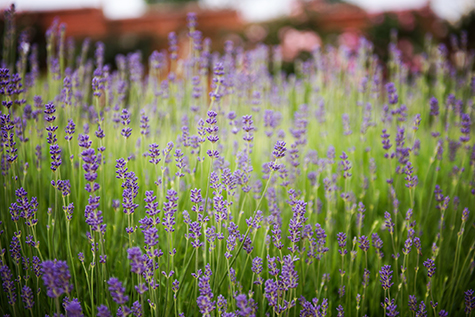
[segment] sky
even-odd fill
[[[146,7],[143,0],[16,0],[15,3],[19,11],[32,10],[45,10],[86,7],[97,7],[102,6],[106,16],[112,19],[135,17],[139,16],[145,11]],[[239,10],[244,18],[249,21],[261,21],[286,15],[286,13],[290,11],[293,0],[201,0],[202,4],[208,7],[213,8],[231,7]],[[429,1],[427,0],[346,0],[346,1],[360,6],[370,12],[379,12],[387,10],[392,10],[416,8],[421,7]],[[459,17],[471,9],[475,7],[475,0],[430,0],[433,10],[441,17],[455,22]],[[11,0],[0,0],[0,5],[3,9],[10,5]]]

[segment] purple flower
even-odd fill
[[[26,286],[23,286],[21,293],[21,297],[24,304],[24,308],[26,309],[30,309],[33,307],[34,303],[34,295],[32,290],[29,286],[25,285]]]
[[[11,257],[15,262],[18,265],[21,259],[21,248],[20,241],[17,236],[13,236],[10,245],[10,249],[9,249]]]
[[[202,235],[201,230],[201,224],[198,222],[196,221],[191,223],[189,229],[190,233],[186,236],[190,239],[194,239],[193,240],[191,243],[192,247],[197,248],[201,247],[203,244],[200,240],[200,236]]]
[[[386,84],[386,88],[388,95],[388,100],[389,104],[397,104],[398,102],[398,95],[397,93],[395,84],[392,82],[390,82]]]
[[[70,275],[68,266],[66,261],[48,260],[41,263],[42,276],[44,283],[47,288],[47,294],[49,297],[56,298],[60,296],[64,293],[68,293],[72,290],[72,286],[69,282],[71,276]]]
[[[97,317],[112,317],[112,315],[109,310],[107,306],[103,305],[101,305],[97,307],[98,313],[97,312]]]
[[[230,231],[230,235],[229,233],[226,243],[227,241],[227,247],[226,245],[227,250],[225,254],[225,257],[228,259],[232,257],[232,256],[231,252],[234,250],[237,245],[237,239],[239,234],[231,233]]]
[[[212,274],[209,263],[207,264],[203,275],[199,276],[198,281],[198,286],[200,294],[196,300],[198,307],[200,311],[203,315],[210,315],[212,311],[216,308],[215,305],[215,301],[213,301],[213,294],[210,285],[210,279]]]
[[[105,137],[105,133],[101,126],[100,125],[99,123],[98,126],[96,133],[95,131],[95,133],[96,137],[100,139],[103,139]]]
[[[421,116],[420,114],[416,114],[414,117],[413,126],[413,130],[416,131],[419,129],[420,124],[421,120]]]
[[[146,263],[147,257],[146,255],[142,255],[142,253],[139,247],[132,247],[134,248],[130,248],[127,250],[128,256],[129,261],[130,259],[131,271],[132,272],[141,275],[146,269]]]
[[[50,167],[53,172],[55,172],[59,167],[62,163],[61,156],[61,148],[56,144],[54,144],[50,146],[50,153],[49,151],[51,158],[51,167]]]
[[[116,315],[118,317],[125,317],[131,315],[132,312],[128,306],[123,305],[119,307],[118,307]]]
[[[416,248],[418,250],[418,254],[421,255],[422,255],[421,248],[421,243],[420,238],[416,237],[413,240],[413,244]]]
[[[387,298],[385,298],[384,303],[385,304],[381,303],[381,304],[385,310],[386,316],[391,317],[395,317],[400,313],[396,311],[397,307],[397,305],[395,305],[395,301],[394,297],[391,301]]]
[[[241,317],[250,316],[255,316],[256,305],[255,301],[251,298],[248,300],[246,295],[242,294],[239,295],[235,297],[235,298],[237,310],[236,312],[237,316],[243,316]]]
[[[225,313],[227,309],[227,301],[223,295],[219,295],[217,301],[216,305],[218,310],[218,313],[221,314]]]
[[[132,305],[131,310],[134,316],[137,317],[141,317],[142,315],[142,307],[139,301],[135,301]]]
[[[123,109],[120,117],[122,121],[122,125],[125,127],[121,130],[121,135],[125,137],[125,138],[129,138],[131,136],[132,128],[131,129],[128,125],[130,124],[130,114],[128,110],[127,109]]]
[[[364,204],[361,202],[358,203],[358,208],[357,210],[358,212],[356,216],[356,224],[359,229],[363,227],[363,221],[365,216],[365,212],[366,210]]]
[[[394,283],[391,283],[392,275],[393,271],[391,271],[391,266],[389,265],[384,265],[379,272],[380,276],[380,281],[384,290],[388,290]]]
[[[159,146],[155,143],[153,143],[149,145],[149,150],[147,154],[146,155],[150,157],[150,158],[149,162],[156,165],[161,161],[160,154]]]
[[[276,259],[275,257],[271,257],[268,255],[267,254],[268,266],[268,270],[269,274],[273,276],[277,276],[279,273],[279,269],[277,268]]]
[[[338,244],[340,249],[338,251],[342,256],[347,254],[348,251],[345,249],[346,245],[346,238],[347,238],[345,233],[340,232],[340,233],[337,234],[337,238]]]
[[[113,207],[114,211],[117,211],[120,206],[120,200],[116,199],[112,199],[112,209]]]
[[[157,197],[153,195],[153,191],[146,191],[145,194],[146,198],[144,200],[145,204],[146,202],[145,209],[148,216],[153,217],[157,215],[160,211],[158,208],[158,202],[155,202],[155,201]]]
[[[391,217],[390,213],[386,211],[384,215],[385,221],[385,225],[388,230],[389,233],[392,234],[394,233],[394,227],[395,225],[391,218]]]
[[[116,162],[115,168],[117,169],[116,172],[117,175],[116,178],[121,179],[125,179],[126,171],[127,173],[128,169],[126,166],[126,161],[122,158],[119,159],[117,159]]]
[[[92,145],[92,141],[89,139],[89,135],[85,134],[79,134],[78,137],[78,145],[81,147],[88,149]]]
[[[272,153],[275,159],[283,158],[285,156],[286,148],[286,143],[283,141],[279,141],[281,140],[277,141],[274,147],[274,149]]]
[[[263,265],[262,267],[263,262],[261,258],[259,257],[255,257],[252,261],[252,265],[251,269],[254,274],[258,275],[257,279],[253,282],[255,283],[253,284],[260,285],[263,283],[263,280],[261,276],[260,275],[263,269]]]
[[[338,288],[338,292],[339,298],[341,298],[345,295],[346,287],[345,285],[340,285],[339,290]],[[343,270],[343,274],[345,273]],[[340,271],[341,273],[341,268]]]
[[[84,214],[86,219],[86,223],[90,226],[93,231],[99,231],[103,233],[104,235],[106,228],[106,224],[103,224],[103,220],[102,211],[98,210],[100,198],[99,196],[94,196],[90,195],[88,199],[88,205],[86,205]]]
[[[187,26],[190,30],[196,28],[197,26],[197,16],[195,12],[189,12],[187,15]]]
[[[344,309],[342,305],[339,305],[336,309],[338,313],[337,316],[338,317],[344,317]]]
[[[461,121],[460,123],[461,127],[460,131],[461,129],[462,136],[460,137],[460,141],[464,143],[468,142],[470,139],[470,132],[471,120],[469,115],[464,113],[461,117]]]
[[[73,120],[69,118],[68,123],[65,129],[66,136],[65,137],[66,140],[69,141],[72,139],[73,135],[75,132],[75,125]]]
[[[177,210],[178,205],[177,204],[178,199],[176,190],[171,189],[167,191],[166,200],[167,198],[168,202],[164,202],[163,206],[164,204],[163,210],[164,216],[162,220],[162,224],[164,227],[165,231],[170,233],[174,232],[175,218],[175,214]]]
[[[464,293],[465,297],[465,313],[468,315],[470,315],[473,310],[475,310],[475,297],[474,292],[471,288]]]
[[[352,175],[349,171],[351,170],[352,166],[350,162],[346,153],[342,151],[342,155],[340,157],[341,161],[341,165],[342,165],[344,173],[343,172],[343,177],[346,179],[351,177]]]
[[[298,261],[298,257],[292,257],[291,255],[287,255],[283,257],[282,261],[283,261],[281,274],[280,276],[282,283],[283,289],[287,291],[288,290],[294,288],[296,288],[298,284],[298,274],[295,268],[294,262]]]
[[[301,230],[304,224],[307,219],[304,215],[305,215],[307,203],[302,200],[298,200],[293,204],[292,209],[293,215],[290,221],[289,226],[289,235],[288,237],[291,242],[293,242],[292,247],[289,247],[289,250],[293,253],[299,250],[296,244],[300,241],[301,237]]]
[[[208,118],[207,117],[206,122],[209,126],[205,128],[206,133],[208,134],[207,139],[212,143],[216,143],[219,139],[218,135],[217,134],[219,130],[219,128],[217,125],[217,112],[211,110],[207,112]]]
[[[408,304],[410,310],[414,312],[418,311],[417,310],[417,300],[415,295],[409,295],[409,299]]]
[[[435,269],[436,269],[434,261],[432,259],[428,258],[423,264],[428,270],[428,277],[431,278],[435,273]]]
[[[405,169],[405,175],[406,173],[405,180],[408,182],[404,185],[408,188],[411,189],[415,188],[418,183],[418,177],[415,175],[413,175],[413,168],[412,163],[408,161],[406,166]]]
[[[216,63],[213,69],[214,75],[217,77],[223,77],[225,75],[224,68],[224,64],[219,62],[217,63]]]
[[[36,225],[38,220],[35,218],[38,207],[38,202],[36,197],[32,197],[29,201],[27,197],[27,193],[22,187],[15,191],[15,195],[17,198],[16,202],[12,203],[10,207],[10,212],[12,221],[17,222],[20,217],[26,219],[25,224],[30,227]]]
[[[416,313],[416,317],[427,317],[427,313],[426,308],[424,301],[421,301],[419,306],[419,310]]]
[[[403,253],[406,255],[410,253],[413,242],[413,240],[409,238],[407,239],[406,239],[403,249]]]
[[[158,229],[154,226],[160,223],[159,219],[154,217],[150,218],[146,217],[140,220],[139,221],[141,230],[144,235],[145,244],[149,247],[150,247],[154,246],[158,244]]]
[[[123,293],[125,293],[125,289],[122,285],[122,284],[117,278],[113,277],[112,277],[106,282],[109,286],[109,290],[111,294],[113,300],[119,305],[123,305],[127,302],[129,298],[128,296]]]
[[[201,189],[198,189],[196,188],[191,190],[190,199],[192,203],[199,204],[203,201],[201,194]],[[195,209],[194,211],[196,211]]]
[[[70,181],[68,180],[58,180],[57,182],[53,181],[51,182],[52,186],[61,192],[63,197],[65,197],[69,195],[70,193],[70,187],[71,189]]]
[[[139,187],[137,182],[138,178],[134,172],[127,172],[123,175],[125,176],[125,180],[122,185],[123,191],[123,201],[122,205],[125,214],[130,215],[128,214],[133,214],[138,206],[138,204],[134,203],[134,200],[137,196]]]
[[[44,109],[45,116],[45,120],[50,123],[51,123],[57,118],[53,115],[56,111],[55,106],[53,103],[48,103],[46,104],[45,105],[45,111]]]
[[[142,110],[141,112],[141,116],[140,123],[141,123],[140,128],[141,128],[140,133],[146,137],[148,136],[150,132],[149,119]]]
[[[16,290],[15,285],[11,271],[8,266],[4,265],[0,267],[0,275],[2,280],[2,284],[4,292],[7,294],[8,302],[10,305],[14,305],[16,301]]]
[[[327,236],[324,229],[322,228],[320,224],[316,223],[318,224],[315,224],[316,229],[315,230],[315,235],[316,241],[312,243],[312,247],[315,242],[316,244],[316,251],[317,253],[315,257],[317,260],[321,260],[324,254],[329,251],[329,248],[325,247],[326,242],[326,238]]]
[[[276,282],[272,279],[268,279],[265,283],[265,288],[264,290],[266,299],[267,299],[270,306],[274,307],[274,309],[276,308],[278,301],[279,297],[278,293],[279,289],[278,283]]]
[[[370,272],[369,270],[365,268],[364,270],[363,277],[362,285],[366,288],[368,286],[369,282]]]
[[[258,257],[255,257],[252,261],[252,265],[251,269],[253,273],[258,274],[260,274],[261,273],[263,269],[262,264],[263,263],[262,258]]]
[[[300,312],[300,316],[303,317],[322,317],[326,316],[326,311],[327,299],[323,299],[322,304],[318,306],[319,299],[315,298],[312,299],[312,302],[308,302],[302,295],[299,299],[301,306],[302,304],[302,309]]]
[[[81,155],[84,162],[82,166],[85,172],[84,176],[87,182],[90,182],[86,186],[86,190],[91,193],[99,189],[94,181],[97,179],[97,170],[99,166],[98,156],[95,154],[95,150],[93,148],[89,148],[81,152]]]
[[[149,289],[146,284],[142,283],[139,283],[139,284],[135,286],[135,290],[136,290],[138,294],[142,295]]]
[[[168,36],[169,45],[170,57],[171,60],[176,60],[178,56],[177,52],[178,50],[178,40],[175,32],[170,32]]]
[[[246,115],[242,117],[242,121],[243,127],[241,128],[245,131],[245,135],[243,136],[243,140],[247,142],[251,142],[253,139],[254,138],[252,133],[255,129],[254,125],[253,124],[252,115]]]
[[[359,245],[360,249],[361,249],[365,252],[367,252],[369,248],[369,240],[366,236],[362,235],[358,240]]]
[[[67,313],[67,316],[70,317],[83,317],[82,308],[80,303],[78,299],[76,298],[75,297],[72,301],[68,301],[66,297],[63,304]]]
[[[439,105],[438,100],[434,97],[432,96],[430,99],[430,115],[434,116],[438,116],[439,114]]]
[[[470,213],[468,209],[469,208],[464,208],[463,212],[462,213],[462,218],[461,218],[464,223],[468,220],[469,213]]]
[[[48,132],[47,141],[50,146],[51,165],[51,169],[54,173],[58,169],[62,162],[61,159],[61,150],[57,142],[56,131],[58,128],[58,126],[54,126],[53,123],[56,118],[53,114],[56,112],[55,107],[53,103],[48,103],[45,106],[44,114],[45,112],[45,120],[50,123],[50,126],[47,126],[46,129]]]

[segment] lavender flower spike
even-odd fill
[[[112,277],[108,280],[107,284],[109,285],[109,290],[111,293],[112,298],[117,304],[121,305],[125,304],[128,300],[129,298],[128,296],[123,293],[125,293],[125,289],[122,285],[122,283],[116,278]]]
[[[428,258],[423,264],[428,270],[428,277],[431,278],[435,273],[435,269],[436,269],[434,261],[432,259]]]
[[[391,283],[392,275],[393,271],[391,271],[391,266],[389,265],[384,265],[379,272],[380,276],[380,281],[384,290],[388,290],[394,283]]]
[[[60,296],[64,293],[68,293],[72,290],[72,286],[69,282],[70,277],[69,269],[66,261],[49,260],[41,263],[41,268],[43,281],[47,288],[47,294],[49,297],[56,298]]]
[[[281,140],[277,141],[274,147],[274,149],[272,153],[275,158],[277,159],[282,158],[285,156],[286,148],[286,143],[283,141],[279,141]]]

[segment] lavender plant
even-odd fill
[[[460,44],[448,49],[428,42],[420,70],[408,68],[394,42],[390,45],[391,57],[386,65],[374,55],[371,43],[362,38],[355,52],[343,47],[316,47],[310,60],[297,62],[296,74],[282,74],[280,49],[259,45],[247,51],[227,41],[223,55],[210,52],[210,39],[202,39],[196,14],[188,15],[189,55],[183,57],[176,33],[169,33],[169,51],[153,52],[146,65],[140,52],[117,56],[115,65],[104,65],[105,44],[97,42],[94,59],[87,59],[90,41],[85,39],[79,56],[75,56],[74,40],[65,38],[66,26],[55,22],[47,33],[47,71],[39,73],[37,47],[21,34],[16,45],[13,7],[6,11],[4,51],[0,72],[0,143],[1,147],[0,234],[0,314],[14,316],[173,316],[345,316],[470,316],[475,309],[475,238],[473,212],[475,189],[475,139],[471,128],[475,96],[474,54]],[[453,64],[451,56],[464,56],[464,65]]]

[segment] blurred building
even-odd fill
[[[398,10],[372,14],[353,4],[337,1],[313,0],[297,0],[294,3],[290,17],[301,22],[312,20],[321,31],[326,32],[336,31],[339,32],[349,29],[353,29],[363,31],[372,27],[376,24],[381,23],[385,15],[391,15],[397,19],[401,27],[409,30],[413,30],[417,27],[422,29],[427,32],[432,32],[435,37],[443,36],[441,25],[443,24],[441,20],[430,7],[430,1],[427,1],[424,6],[416,9]]]
[[[116,53],[127,53],[134,50],[142,50],[143,56],[147,56],[155,49],[167,49],[169,32],[176,31],[181,47],[180,52],[185,53],[188,46],[186,15],[189,11],[197,13],[198,27],[205,37],[209,37],[213,42],[212,50],[222,50],[225,40],[232,39],[236,44],[251,47],[260,41],[270,45],[281,45],[284,61],[293,61],[302,52],[308,52],[321,43],[342,44],[351,49],[358,47],[360,36],[365,36],[374,43],[376,52],[383,57],[386,53],[391,30],[397,29],[403,45],[410,48],[401,50],[412,56],[412,43],[422,43],[426,33],[431,33],[435,39],[447,38],[447,25],[436,16],[429,3],[419,9],[411,10],[403,10],[372,14],[355,5],[336,0],[295,0],[291,11],[287,16],[264,23],[246,23],[235,10],[207,10],[198,6],[197,1],[184,4],[151,4],[143,16],[136,18],[111,20],[107,18],[101,8],[90,8],[29,12],[18,12],[17,17],[18,30],[28,29],[32,42],[44,43],[44,35],[55,19],[67,25],[66,35],[81,40],[87,37],[93,40],[100,40],[106,43],[106,60],[112,62]]]
[[[134,41],[141,38],[145,38],[152,41],[151,45],[155,48],[164,48],[169,32],[186,32],[186,14],[192,11],[197,14],[199,30],[203,32],[204,36],[214,39],[219,39],[229,33],[243,31],[244,23],[236,10],[202,10],[197,5],[177,6],[151,6],[144,15],[138,18],[120,19],[113,20],[106,17],[101,8],[86,8],[30,12],[17,12],[17,23],[19,30],[29,28],[43,36],[56,18],[59,23],[66,23],[66,36],[71,36],[77,39],[91,38],[92,40],[115,41],[119,43],[124,43],[127,47],[127,42]]]

